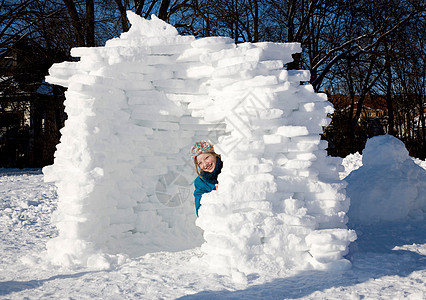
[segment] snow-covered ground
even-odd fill
[[[286,276],[280,278],[250,277],[247,285],[236,284],[229,277],[216,275],[203,268],[198,262],[201,252],[199,248],[175,253],[167,252],[150,253],[138,258],[126,259],[115,267],[105,271],[60,268],[41,263],[35,254],[44,252],[47,239],[57,236],[57,229],[49,223],[52,212],[56,209],[57,198],[54,186],[44,182],[41,170],[28,169],[24,170],[0,169],[0,253],[0,299],[186,299],[426,299],[426,221],[420,218],[410,218],[399,221],[366,225],[355,225],[358,237],[357,241],[351,245],[351,251],[348,257],[354,265],[350,271],[340,272],[302,271],[289,271]],[[344,160],[345,174],[361,166],[361,155],[353,155]],[[424,162],[416,161],[420,165],[424,168]]]

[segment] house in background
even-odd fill
[[[359,121],[366,121],[377,118],[385,121],[387,114],[387,110],[386,97],[379,95],[369,95],[371,94],[365,96],[361,113]],[[335,110],[349,114],[352,101],[350,95],[345,95],[337,94],[335,95],[329,95],[329,100],[334,106]],[[354,95],[354,105],[356,109],[356,107],[359,101],[360,97],[359,95]],[[353,112],[353,116],[355,116],[355,110]]]
[[[371,94],[365,96],[360,116],[357,123],[367,127],[369,137],[381,134],[388,132],[387,128],[388,124],[388,114],[387,110],[386,97],[381,95],[369,95]],[[352,104],[352,101],[350,95],[335,94],[337,95],[329,95],[329,100],[334,106],[336,113],[343,115],[349,116]],[[358,94],[353,97],[353,105],[354,109],[352,113],[352,117],[355,117],[356,110],[360,97]]]
[[[31,45],[25,44],[14,49],[8,50],[0,59],[0,167],[41,167],[53,163],[53,155],[60,136],[59,129],[63,126],[66,116],[63,110],[63,91],[43,82],[44,75],[37,66],[37,62],[33,64],[27,57],[31,50]]]

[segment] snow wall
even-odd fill
[[[300,85],[301,81],[309,81],[309,71],[285,71],[284,64],[292,61],[291,54],[302,51],[299,44],[255,43],[235,44],[231,38],[213,37],[196,39],[192,36],[180,36],[175,28],[153,16],[148,21],[130,12],[128,17],[132,25],[130,30],[119,37],[109,40],[104,47],[72,49],[72,55],[81,59],[77,62],[65,62],[53,65],[46,81],[67,87],[65,106],[68,116],[55,156],[54,164],[43,169],[45,181],[56,183],[58,195],[58,208],[53,218],[60,235],[47,243],[47,256],[54,264],[106,268],[121,254],[132,257],[155,251],[177,251],[201,246],[204,261],[214,272],[244,277],[248,273],[294,268],[343,269],[351,265],[343,256],[347,253],[348,244],[356,238],[355,232],[346,228],[349,200],[345,195],[345,185],[338,177],[341,160],[326,156],[326,143],[320,140],[321,127],[328,124],[327,114],[334,110],[324,95],[314,93],[311,85]],[[219,178],[219,189],[203,196],[200,217],[196,219],[192,193],[196,174],[189,152],[193,142],[203,139],[211,140],[225,164]]]

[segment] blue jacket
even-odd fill
[[[195,190],[194,192],[195,202],[196,213],[198,217],[198,209],[199,209],[201,205],[200,201],[202,196],[204,193],[208,193],[216,189],[215,184],[219,184],[217,178],[220,173],[222,169],[223,164],[220,157],[217,157],[216,164],[214,171],[210,173],[201,172],[202,178],[201,177],[197,177],[194,182]]]
[[[198,209],[199,209],[201,205],[200,201],[202,196],[204,193],[208,193],[216,189],[215,184],[213,183],[208,182],[199,177],[197,177],[194,182],[195,190],[194,192],[195,202],[196,213],[198,217]]]

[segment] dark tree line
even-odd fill
[[[413,156],[426,158],[425,105],[426,80],[425,51],[426,17],[424,0],[289,0],[285,1],[263,0],[27,0],[0,0],[0,167],[39,167],[53,162],[53,154],[66,116],[63,110],[64,88],[45,84],[43,79],[52,63],[74,59],[68,56],[72,47],[85,46],[101,46],[109,39],[129,29],[126,11],[131,10],[146,18],[153,14],[175,26],[181,34],[191,34],[197,37],[216,36],[229,36],[238,43],[268,41],[301,43],[304,52],[294,55],[294,62],[287,65],[288,69],[308,69],[311,73],[311,84],[317,92],[325,92],[336,108],[331,125],[324,129],[323,137],[329,141],[329,154],[343,156],[363,149],[366,139],[376,134],[389,133],[403,140]]]

